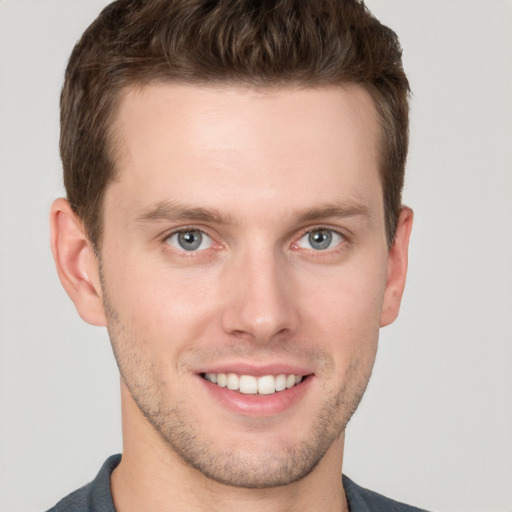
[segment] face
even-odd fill
[[[378,130],[375,110],[368,94],[358,86],[306,89],[256,89],[159,84],[126,91],[115,123],[119,177],[106,191],[101,262],[102,296],[109,332],[122,377],[125,406],[140,408],[140,420],[152,425],[171,455],[216,481],[240,487],[269,487],[294,482],[311,472],[328,452],[339,449],[339,440],[366,387],[375,356],[389,274],[382,194],[378,171]]]

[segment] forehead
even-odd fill
[[[232,208],[235,214],[250,210],[258,203],[261,212],[307,206],[308,201],[331,203],[338,201],[376,202],[374,208],[380,208],[382,196],[378,174],[378,127],[377,116],[372,99],[362,86],[355,85],[318,88],[301,88],[291,87],[258,89],[240,86],[210,86],[158,83],[127,89],[121,98],[114,126],[116,145],[115,159],[118,176],[106,194],[116,196],[116,201],[129,203],[132,210],[147,208],[149,204],[172,200],[187,201],[196,206]]]

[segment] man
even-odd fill
[[[400,204],[408,136],[408,83],[401,66],[400,48],[396,35],[373,18],[360,1],[346,0],[249,2],[240,1],[118,0],[105,9],[84,34],[70,58],[61,100],[61,148],[67,199],[57,199],[51,209],[52,247],[60,279],[84,321],[107,327],[121,375],[123,455],[109,458],[94,481],[61,501],[52,511],[291,510],[324,511],[417,510],[361,488],[341,474],[345,427],[365,391],[375,358],[379,330],[397,317],[405,282],[412,211]]]

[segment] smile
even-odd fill
[[[233,373],[206,373],[202,376],[210,382],[220,387],[224,387],[233,391],[238,391],[243,394],[251,394],[270,395],[293,387],[302,382],[303,376],[294,374],[266,375],[259,377],[248,375],[240,375]]]

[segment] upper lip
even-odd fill
[[[294,365],[287,363],[276,363],[261,365],[246,363],[242,363],[229,362],[231,363],[217,364],[198,369],[197,374],[212,373],[216,374],[221,373],[232,373],[240,375],[249,375],[257,377],[268,375],[277,375],[284,374],[289,375],[291,374],[303,376],[308,375],[313,373],[312,369],[304,366]]]

